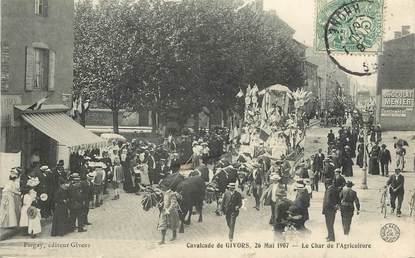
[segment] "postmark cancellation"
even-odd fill
[[[383,20],[384,0],[316,0],[315,45],[316,52],[326,52],[329,54],[340,54],[359,55],[363,54],[367,55],[376,54],[382,51],[383,31]]]

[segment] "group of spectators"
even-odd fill
[[[170,146],[168,141],[158,146],[152,143],[133,139],[130,144],[113,141],[111,146],[100,150],[79,151],[71,154],[69,169],[65,169],[64,160],[59,160],[55,168],[50,168],[40,163],[40,159],[33,158],[31,168],[25,169],[18,167],[11,169],[8,184],[3,188],[0,210],[0,228],[27,227],[27,233],[34,237],[42,231],[41,220],[52,220],[51,236],[61,236],[73,231],[84,232],[88,229],[84,226],[92,224],[88,221],[88,214],[90,209],[98,208],[103,204],[105,195],[112,194],[112,200],[120,199],[119,188],[122,183],[125,192],[139,194],[146,186],[157,183],[170,173],[177,172],[180,168],[181,162],[177,153],[170,150]]]
[[[33,164],[32,169],[26,173],[19,167],[12,168],[9,175],[9,181],[3,190],[0,211],[0,224],[2,228],[18,227],[27,228],[26,233],[34,237],[42,231],[41,219],[48,219],[52,218],[52,225],[51,236],[61,236],[76,229],[80,232],[87,231],[83,226],[91,224],[88,222],[89,202],[91,199],[93,188],[93,184],[89,176],[81,178],[78,172],[68,175],[64,168],[64,164],[62,159],[52,171],[46,164],[41,166],[37,163]]]

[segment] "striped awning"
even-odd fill
[[[106,140],[94,134],[83,127],[63,112],[51,112],[49,113],[34,113],[22,114],[23,119],[41,132],[63,145],[68,146],[72,152],[77,151],[80,149],[91,149],[104,147],[108,144]]]

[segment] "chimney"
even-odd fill
[[[402,30],[402,36],[406,36],[406,35],[410,34],[410,27],[409,25],[405,25],[400,28],[402,28],[401,32]]]
[[[394,39],[400,38],[402,36],[402,32],[400,31],[395,31],[394,34]]]

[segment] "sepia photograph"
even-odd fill
[[[415,258],[415,0],[0,0],[0,99],[0,258],[29,257],[140,257],[308,258],[312,257],[353,258]]]

